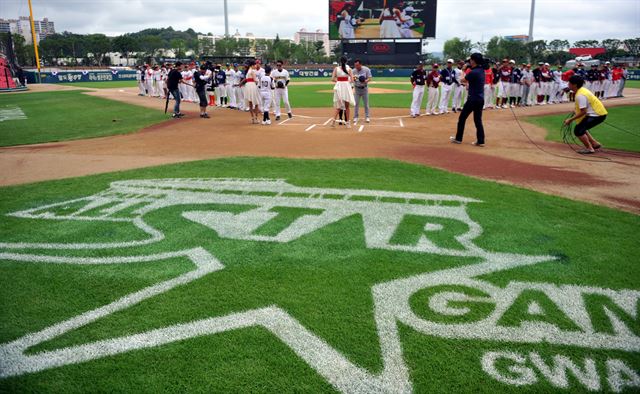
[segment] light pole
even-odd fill
[[[225,28],[225,37],[229,37],[229,33],[228,14],[228,7],[227,0],[224,0],[224,10]]]
[[[529,26],[528,41],[531,42],[533,41],[533,27],[534,23],[535,5],[535,0],[532,0],[531,3],[530,22]]]

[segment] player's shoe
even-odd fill
[[[476,141],[475,141],[471,143],[471,145],[480,147],[484,147],[486,145],[483,143],[481,144]]]
[[[365,121],[367,122],[365,123],[370,123],[370,119],[368,116]]]
[[[200,117],[203,118],[207,118],[207,119],[211,117],[206,113],[205,114],[201,114]]]
[[[266,123],[267,125],[271,125],[272,124],[271,120],[267,120]]]
[[[452,108],[452,112],[455,113],[457,112],[457,109],[456,108]]]
[[[280,121],[280,116],[276,116],[275,120],[278,121]]]
[[[358,123],[359,119],[360,118],[354,118],[353,120],[353,124],[356,125]]]
[[[462,141],[459,141],[453,136],[450,137],[450,142],[454,144],[462,144]]]
[[[348,121],[346,123],[347,128],[350,129],[351,127],[351,123],[352,122]]]
[[[293,117],[291,112],[288,113],[288,118],[291,119]]]

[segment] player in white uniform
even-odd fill
[[[273,78],[275,85],[275,98],[276,104],[275,109],[276,121],[280,120],[281,112],[280,104],[283,100],[289,118],[292,118],[292,112],[288,96],[288,85],[290,82],[290,77],[288,71],[283,68],[283,61],[279,60],[276,64],[276,70],[271,71],[271,77]]]
[[[144,82],[142,78],[144,71],[143,67],[141,66],[136,68],[136,80],[138,85],[139,91],[138,95],[141,96],[145,96],[145,90]]]
[[[154,85],[154,91],[153,93],[154,97],[159,97],[161,98],[163,94],[162,83],[162,74],[160,69],[157,65],[156,67],[155,65],[153,73]]]
[[[233,81],[235,72],[227,62],[225,72],[226,77],[225,82],[225,89],[227,96],[226,100],[229,108],[235,109],[237,105],[236,103],[235,96],[232,91]]]
[[[454,73],[456,82],[453,89],[452,109],[454,113],[462,110],[463,96],[465,89],[464,85],[462,83],[462,79],[464,74],[462,69],[464,65],[464,61],[459,61],[457,66],[454,70]]]
[[[263,118],[262,125],[271,125],[271,121],[269,115],[269,110],[271,106],[273,96],[274,84],[273,80],[270,75],[271,74],[271,70],[270,66],[266,66],[264,70],[264,76],[261,77],[259,81],[259,87],[260,95],[262,99],[261,106],[262,106]]]
[[[355,39],[355,27],[358,21],[354,17],[349,14],[348,9],[352,6],[348,5],[345,5],[345,9],[343,9],[339,15],[341,20],[339,26],[339,35],[341,39]]]
[[[401,18],[405,21],[399,25],[402,38],[414,38],[413,33],[411,29],[415,24],[413,17],[415,10],[413,6],[409,5],[403,9],[401,13]]]
[[[153,68],[149,65],[146,70],[146,76],[145,81],[147,86],[146,86],[148,97],[153,97],[154,88],[153,73]]]
[[[234,65],[234,72],[232,84],[232,91],[236,104],[237,110],[245,110],[243,90],[242,87],[242,82],[244,78],[244,73],[238,68],[238,64],[236,62]]]

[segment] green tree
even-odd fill
[[[170,48],[174,51],[176,58],[182,58],[185,56],[186,46],[187,46],[185,41],[181,39],[172,39],[169,44]]]
[[[637,38],[629,39],[624,40],[623,42],[630,56],[639,57],[640,57],[640,37]]]
[[[470,40],[461,40],[458,36],[444,42],[444,48],[443,50],[445,57],[454,59],[455,60],[466,59],[471,53],[473,49],[473,45]]]
[[[508,55],[504,51],[502,44],[503,39],[497,36],[493,36],[487,43],[486,46],[486,56],[494,60],[503,58]]]
[[[112,49],[111,40],[103,34],[92,34],[87,36],[88,49],[92,54],[94,59],[98,66],[102,65],[104,61],[104,57],[106,53],[110,52]]]
[[[567,51],[569,48],[570,44],[568,40],[563,40],[555,39],[551,41],[547,44],[547,49],[552,52],[560,52]]]
[[[162,49],[163,43],[160,37],[153,35],[146,35],[141,38],[140,43],[142,49],[148,57],[154,58],[156,54],[161,47]]]
[[[545,56],[545,54],[547,47],[546,41],[542,40],[537,40],[526,43],[525,45],[529,62],[534,62],[542,60]]]
[[[138,41],[133,37],[129,34],[123,34],[125,35],[118,36],[114,38],[112,43],[113,45],[113,49],[121,53],[121,54],[126,60],[128,66],[128,60],[131,53],[139,50]]]
[[[600,47],[599,42],[596,40],[581,40],[574,42],[573,46],[576,48],[587,48]]]

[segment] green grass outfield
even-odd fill
[[[590,133],[607,148],[618,149],[627,151],[640,152],[640,128],[638,125],[638,116],[640,113],[640,105],[607,108],[608,114],[605,124],[597,125]],[[562,123],[568,114],[563,115],[553,115],[538,117],[528,117],[524,119],[529,122],[549,130],[546,139],[552,141],[563,142],[561,129]],[[605,107],[608,101],[604,101]]]
[[[0,392],[333,392],[337,387],[366,390],[354,382],[361,373],[380,374],[384,366],[415,392],[531,393],[584,392],[588,390],[638,392],[631,379],[640,371],[640,326],[638,322],[640,264],[637,258],[640,216],[410,164],[381,160],[324,161],[240,158],[197,162],[10,187],[0,187],[0,345],[33,333],[22,346],[27,356],[20,365],[10,347],[0,347]],[[193,220],[222,212],[241,213],[254,209],[257,203],[231,199],[262,196],[268,204],[274,194],[258,188],[239,198],[231,184],[220,194],[228,197],[214,204],[197,184],[170,187],[157,180],[149,183],[147,189],[102,193],[104,208],[115,207],[116,200],[162,202],[168,193],[189,193],[166,207],[151,210],[140,219],[164,235],[158,242],[135,246],[82,249],[88,244],[142,241],[149,237],[131,223],[137,207],[120,206],[109,215],[122,221],[104,221],[108,213],[98,206],[79,213],[84,201],[69,201],[106,191],[112,182],[137,178],[284,178],[291,186],[336,189],[331,191],[282,194],[283,198],[300,198],[312,205],[305,209],[281,203],[256,216],[221,216],[220,226],[268,238],[244,241],[235,236],[224,236]],[[124,264],[74,264],[121,256],[141,256],[201,247],[220,261],[222,268],[123,309],[77,326],[59,326],[63,334],[40,337],[39,331],[195,269],[194,264],[182,256]],[[362,189],[460,196],[480,200],[463,206],[452,201],[433,202],[416,195],[407,200],[386,194],[377,204],[361,190],[349,200],[366,203],[368,236],[360,214],[350,215],[286,243],[269,241],[297,220],[321,214],[312,201],[335,201],[337,208],[349,206],[342,189]],[[405,323],[376,326],[374,306],[380,315],[409,309],[419,321],[448,328],[439,333]],[[233,316],[271,306],[281,308],[271,327],[287,340],[280,340],[270,331]],[[467,252],[477,256],[478,250],[546,257],[544,262],[500,271],[506,264],[526,262],[526,257],[494,257],[490,266],[481,257],[456,257],[452,254]],[[492,326],[512,333],[500,338],[483,328],[490,313],[500,315]],[[375,303],[371,287],[403,278],[413,278],[399,287],[378,288]],[[219,333],[204,335],[212,326],[204,320],[224,316]],[[416,283],[422,283],[404,303],[397,304],[396,296]],[[480,229],[472,241],[479,249],[471,249],[457,236]],[[38,208],[32,215],[50,213],[40,219],[5,215]],[[123,336],[122,340],[76,350],[72,347]],[[381,340],[388,345],[383,354],[403,356],[387,365],[381,356]],[[134,339],[128,336],[166,327],[170,329]],[[150,345],[142,350],[123,351],[124,346]],[[266,219],[257,229],[247,217]],[[432,207],[431,215],[407,210]],[[387,242],[385,247],[367,247],[367,242]],[[39,369],[53,359],[62,366]],[[247,324],[247,328],[231,329],[230,323]],[[388,240],[375,238],[386,232],[394,233]],[[40,353],[70,347],[65,353]],[[198,321],[199,327],[174,325]],[[571,362],[576,373],[562,369]],[[112,355],[94,358],[111,348]],[[84,220],[69,220],[74,212]],[[538,339],[546,329],[548,340]],[[71,242],[80,246],[64,250]],[[399,389],[397,382],[386,390]]]
[[[138,83],[134,80],[122,80],[120,81],[115,81],[93,82],[86,82],[64,83],[60,85],[75,87],[78,88],[106,89],[113,88],[119,88],[136,87]]]
[[[133,105],[96,97],[88,96],[79,90],[75,91],[45,92],[4,95],[0,96],[0,108],[7,109],[19,107],[28,119],[12,119],[0,123],[0,146],[7,146],[50,142],[106,136],[129,133],[162,121],[168,118],[160,111],[156,111]]]

